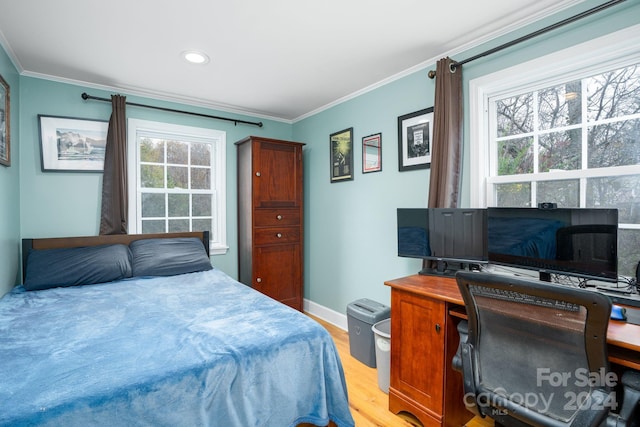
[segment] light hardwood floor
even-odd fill
[[[416,419],[407,419],[397,416],[388,410],[388,395],[379,388],[376,369],[367,366],[350,355],[348,332],[313,316],[310,316],[320,323],[329,331],[333,338],[341,358],[345,374],[349,396],[351,411],[357,427],[408,427],[421,426]],[[466,427],[490,427],[494,424],[489,420],[485,420],[477,417],[468,422]]]

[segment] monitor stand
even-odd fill
[[[423,268],[419,273],[421,275],[429,275],[450,277],[454,277],[456,272],[462,268],[463,270],[464,266],[460,266],[461,268],[449,268],[449,264],[443,260],[437,260],[436,263],[437,263],[435,268],[427,267]]]

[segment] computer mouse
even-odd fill
[[[626,320],[626,309],[620,306],[616,305],[612,305],[612,308],[610,318],[613,320]]]

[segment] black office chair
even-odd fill
[[[606,335],[612,302],[605,296],[593,291],[537,281],[520,279],[510,276],[476,272],[458,272],[456,278],[468,313],[468,322],[463,321],[459,323],[460,345],[453,361],[454,369],[463,373],[464,397],[467,408],[478,415],[492,417],[497,425],[518,427],[529,426],[576,427],[599,426],[640,426],[640,372],[626,371],[622,377],[623,388],[618,387],[618,377],[608,369]]]

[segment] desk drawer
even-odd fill
[[[254,239],[255,245],[264,245],[282,243],[291,243],[300,241],[300,227],[272,227],[268,228],[254,229]]]
[[[300,209],[259,209],[254,212],[254,222],[256,227],[271,226],[277,226],[300,225]]]

